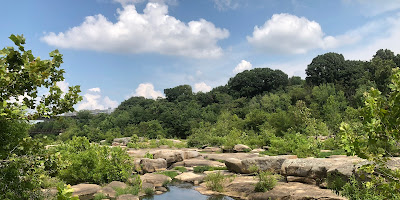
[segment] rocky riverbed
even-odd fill
[[[340,200],[347,199],[337,195],[327,188],[327,178],[334,176],[346,180],[355,173],[356,169],[368,161],[355,157],[350,157],[341,155],[331,156],[327,158],[298,158],[292,155],[270,156],[258,154],[262,150],[252,151],[247,153],[238,151],[235,153],[220,153],[221,149],[213,147],[201,149],[174,149],[168,148],[146,149],[127,149],[128,154],[133,157],[135,162],[135,167],[139,174],[142,181],[142,188],[150,188],[157,195],[168,191],[166,187],[165,182],[171,182],[172,178],[158,173],[166,171],[175,171],[179,174],[173,179],[194,184],[198,192],[205,195],[224,195],[241,199],[250,199],[254,200],[263,199],[307,199]],[[73,186],[74,190],[74,195],[78,195],[81,200],[92,199],[96,193],[102,193],[110,199],[138,199],[146,194],[142,193],[138,196],[128,195],[123,195],[116,197],[115,187],[126,187],[125,183],[115,181],[102,187],[94,184],[81,184]],[[223,192],[217,192],[209,190],[206,186],[204,179],[208,173],[216,173],[216,171],[207,171],[200,173],[194,173],[193,169],[198,166],[226,167],[226,170],[219,170],[222,174],[232,176],[231,180],[224,183],[224,188]],[[281,175],[283,178],[274,189],[262,193],[254,191],[257,179],[252,173],[251,169],[253,166],[260,170],[273,172]],[[400,165],[400,158],[394,158],[388,163],[390,168],[398,168]],[[186,168],[186,172],[176,171],[177,167]],[[153,159],[143,157],[146,155],[152,155]]]

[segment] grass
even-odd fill
[[[97,193],[96,195],[95,193],[94,200],[101,200],[109,198],[105,195],[106,194],[101,193]]]
[[[125,188],[114,188],[114,189],[116,192],[116,196],[121,196],[119,195],[127,194],[138,195],[138,194],[140,190],[140,185],[137,185],[133,186],[129,186]]]
[[[178,172],[174,171],[164,171],[162,172],[157,172],[157,174],[162,174],[167,176],[171,178],[172,179],[174,179],[178,174]]]
[[[151,188],[145,188],[144,193],[145,191],[145,194],[149,196],[154,195],[154,190]]]
[[[187,172],[187,169],[184,167],[180,166],[176,166],[175,168],[174,166],[174,170],[175,170],[179,171],[183,173],[183,172]]]
[[[225,170],[228,168],[224,167],[220,167],[204,166],[197,166],[193,168],[193,171],[196,173],[203,173],[205,171],[223,170]]]
[[[219,172],[215,173],[212,173],[207,175],[205,178],[207,188],[213,190],[213,191],[222,192],[224,188],[223,189],[223,184],[226,179],[226,177],[222,174]]]

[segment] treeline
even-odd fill
[[[307,67],[305,80],[295,76],[291,77],[279,70],[274,70],[267,68],[258,68],[242,72],[231,78],[226,85],[218,87],[207,93],[199,92],[194,94],[190,85],[182,85],[164,90],[166,98],[154,100],[141,97],[133,97],[121,103],[112,114],[91,115],[88,111],[80,111],[75,118],[62,118],[58,120],[36,124],[30,131],[38,137],[44,134],[51,137],[65,141],[70,139],[74,136],[86,136],[90,141],[97,142],[104,140],[110,141],[114,138],[136,135],[152,139],[157,138],[187,138],[190,146],[215,145],[231,146],[237,143],[245,143],[252,146],[271,146],[273,153],[275,146],[281,145],[291,149],[276,149],[276,153],[293,153],[293,151],[301,151],[300,145],[308,143],[312,146],[320,148],[334,149],[336,144],[334,137],[323,144],[310,139],[317,136],[335,136],[339,131],[340,122],[359,122],[359,109],[364,103],[363,94],[372,87],[379,89],[384,94],[389,92],[389,85],[393,67],[400,67],[400,54],[396,55],[391,51],[382,49],[377,51],[370,61],[345,60],[342,54],[328,53],[315,57]],[[54,130],[63,130],[60,135]],[[292,148],[287,144],[293,141]],[[314,151],[311,147],[306,151]]]

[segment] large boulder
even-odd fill
[[[136,196],[131,194],[123,194],[125,195],[121,195],[116,198],[116,200],[139,200],[139,197]]]
[[[203,154],[202,154],[204,158],[211,160],[221,161],[225,161],[230,158],[234,158],[242,160],[244,159],[251,158],[255,158],[260,156],[258,154],[248,153],[222,153],[218,154],[212,153],[205,153]]]
[[[197,151],[186,151],[182,152],[184,153],[184,159],[189,159],[196,158],[200,156],[200,153]]]
[[[238,145],[235,145],[233,149],[235,153],[236,152],[250,152],[251,150],[251,148],[246,145],[240,144],[236,144]]]
[[[203,166],[222,167],[225,167],[225,164],[217,161],[215,161],[204,159],[200,159],[194,158],[196,159],[188,159],[181,162],[176,163],[171,167],[180,166],[188,167]]]
[[[186,182],[192,182],[190,183],[198,182],[202,182],[205,176],[204,174],[196,174],[192,172],[185,172],[175,177],[175,179]]]
[[[140,177],[143,183],[150,183],[154,185],[155,187],[160,186],[161,186],[166,182],[170,182],[172,180],[171,178],[167,176],[162,174],[148,173],[141,176]]]
[[[245,174],[252,173],[255,171],[253,170],[269,171],[277,173],[280,173],[283,162],[288,159],[296,159],[297,157],[298,156],[287,155],[284,155],[280,156],[269,156],[261,157],[249,158],[241,160],[233,158],[227,159],[225,162],[225,164],[230,171],[237,173]]]
[[[339,176],[345,179],[347,179],[354,174],[356,168],[358,163],[363,162],[365,160],[355,157],[336,157],[332,158],[315,158],[293,159],[288,159],[283,162],[281,170],[281,173],[286,176],[299,177],[305,177],[308,179],[302,179],[308,181],[313,178],[318,186],[319,185],[324,182],[329,175]],[[295,181],[296,179],[291,178]],[[296,180],[301,180],[300,178]]]
[[[338,196],[331,191],[333,190],[325,189],[320,189],[319,187],[300,183],[291,182],[289,183],[281,183],[271,190],[267,192],[261,193],[262,192],[250,194],[247,199],[254,200],[263,200],[267,199],[276,200],[334,200],[346,200],[346,198]]]
[[[73,192],[73,196],[78,196],[80,200],[88,200],[94,198],[94,196],[100,189],[101,191],[101,186],[94,184],[80,184],[72,186]]]
[[[154,159],[161,158],[165,159],[167,161],[167,165],[169,166],[174,163],[177,162],[183,161],[184,159],[184,155],[183,151],[179,150],[161,150],[159,151],[158,151],[153,154],[154,158]]]
[[[103,187],[98,193],[101,193],[105,195],[110,198],[115,199],[116,197],[116,193],[115,189],[118,188],[123,188],[123,189],[127,187],[128,186],[124,183],[119,181],[112,181],[112,182]]]
[[[144,158],[140,160],[140,164],[141,168],[142,169],[144,173],[149,173],[166,170],[167,166],[167,162],[165,159],[161,158],[155,159]]]

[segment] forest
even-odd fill
[[[58,115],[74,110],[72,106],[81,99],[79,86],[72,86],[67,94],[61,96],[61,90],[53,83],[63,80],[63,70],[58,68],[62,62],[62,55],[57,51],[50,53],[52,60],[40,60],[24,49],[25,39],[19,35],[10,37],[18,48],[9,47],[2,50],[0,54],[1,77],[0,82],[1,91],[0,122],[1,130],[0,157],[1,161],[0,199],[40,199],[40,188],[47,187],[58,181],[70,184],[82,182],[107,183],[113,180],[127,181],[132,165],[120,160],[129,159],[126,153],[119,148],[105,148],[91,143],[111,144],[114,138],[128,137],[137,138],[128,144],[128,148],[147,148],[138,139],[163,141],[167,138],[186,140],[188,147],[222,146],[227,152],[237,144],[245,144],[253,148],[268,146],[267,155],[281,155],[292,154],[301,157],[326,157],[320,150],[331,150],[329,154],[339,154],[356,155],[374,162],[363,169],[370,174],[367,181],[352,181],[341,188],[349,199],[396,199],[400,193],[399,171],[388,171],[384,166],[387,157],[399,156],[399,151],[400,77],[400,55],[386,49],[379,49],[370,61],[346,60],[343,55],[331,52],[315,57],[307,67],[305,80],[297,76],[290,77],[282,71],[268,68],[257,68],[241,72],[229,79],[226,85],[217,87],[206,93],[193,93],[190,85],[181,85],[163,90],[166,97],[154,100],[141,97],[132,97],[122,102],[113,113],[93,115],[88,111],[79,111],[75,117],[63,117]],[[41,101],[39,105],[35,105],[33,99],[23,98],[22,105],[10,101],[11,97],[27,94],[32,97],[37,97],[37,87],[48,87],[50,95]],[[25,122],[38,116],[52,118],[45,122],[32,125]],[[58,148],[48,151],[44,150],[44,145],[57,144]],[[81,170],[86,161],[90,161],[92,171]],[[36,110],[33,115],[22,111],[27,109]],[[25,79],[15,78],[22,75]]]

